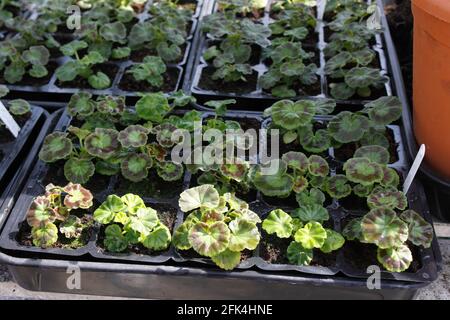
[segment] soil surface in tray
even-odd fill
[[[86,246],[93,233],[93,228],[89,227],[84,229],[82,233],[80,238],[76,239],[70,239],[65,237],[62,233],[58,232],[58,241],[50,247],[52,248],[69,249],[78,249]],[[22,222],[16,239],[19,243],[21,245],[29,247],[34,247],[31,234],[31,228],[26,221]],[[76,216],[80,218],[83,224],[93,224],[92,216],[85,215],[86,211],[84,210],[73,210],[70,214]],[[98,203],[94,203],[94,206],[89,210],[92,215],[93,210],[98,207]],[[57,225],[57,226],[59,230],[59,226]]]
[[[211,67],[207,67],[202,70],[198,86],[198,89],[203,90],[213,91],[219,93],[217,94],[224,93],[247,94],[252,92],[256,90],[256,87],[258,76],[257,72],[255,71],[250,75],[246,76],[247,81],[240,80],[235,82],[216,81],[212,79],[212,76],[215,71],[215,69]]]
[[[202,256],[192,249],[188,249],[190,250],[177,250],[180,255],[183,259],[190,260],[196,259],[209,260],[213,263],[210,259],[210,258]],[[253,252],[250,250],[245,249],[245,250],[241,252],[241,258],[240,260],[241,262],[253,257]]]
[[[78,76],[72,81],[62,82],[58,80],[56,81],[56,85],[61,88],[73,88],[90,89],[94,89],[89,83],[87,79]],[[112,85],[119,68],[117,65],[108,63],[96,65],[92,68],[94,75],[99,71],[104,73],[108,76],[110,80]]]
[[[262,239],[260,243],[260,254],[263,260],[269,263],[274,264],[291,264],[287,257],[287,249],[289,245],[293,240],[291,239],[282,239],[275,236],[277,235],[268,235],[263,229],[262,234]],[[313,259],[309,265],[312,266],[332,267],[336,265],[337,251],[326,254],[317,249],[313,249]]]
[[[125,91],[134,92],[160,92],[158,91],[166,92],[176,91],[179,77],[179,70],[175,68],[168,68],[166,72],[163,74],[164,80],[163,86],[159,88],[151,86],[147,81],[136,81],[132,74],[126,72],[132,67],[128,67],[124,72],[119,84],[119,88]]]
[[[6,127],[7,126],[0,126],[0,144],[3,144],[11,142],[15,140],[14,136],[11,133]],[[31,111],[30,113],[24,115],[18,116],[13,116],[18,125],[22,128],[26,123],[29,119],[31,115]],[[0,161],[2,159],[1,155],[0,157]],[[1,153],[1,148],[0,151]]]
[[[159,56],[159,55],[156,50],[147,48],[142,48],[144,49],[135,50],[131,52],[130,59],[134,62],[142,62],[146,56]],[[171,64],[175,64],[180,63],[184,59],[186,47],[186,44],[184,44],[180,47],[181,51],[181,55],[177,60],[168,62]]]
[[[296,92],[297,96],[316,96],[321,94],[321,85],[320,78],[318,78],[316,83],[315,83],[311,85],[304,85],[298,81],[297,81],[291,86],[288,87]],[[262,90],[268,94],[272,94],[270,90],[264,90],[266,89]]]
[[[340,147],[341,148],[334,149],[334,153],[335,159],[341,162],[344,162],[353,157],[354,153],[361,145],[357,143],[347,143]],[[391,129],[387,128],[385,136],[389,143],[389,148],[388,150],[390,154],[390,159],[389,163],[391,164],[397,162],[399,158],[397,150],[399,145],[395,141],[394,135]]]
[[[12,84],[8,83],[4,78],[2,73],[0,79],[0,83],[3,84],[11,85],[24,86],[32,86],[37,87],[42,86],[48,84],[54,72],[58,66],[57,62],[51,61],[50,61],[46,67],[48,71],[48,73],[45,77],[39,78],[35,78],[30,76],[28,73],[24,74],[23,79],[19,82]]]
[[[157,251],[151,250],[143,246],[142,244],[130,245],[128,249],[123,252],[119,253],[109,253],[105,248],[103,244],[105,237],[105,230],[106,226],[102,226],[99,233],[97,242],[97,246],[104,250],[106,254],[111,255],[111,254],[118,255],[125,253],[132,253],[140,255],[144,255],[155,256],[159,255],[163,252],[169,250]],[[152,208],[156,210],[159,218],[162,223],[169,228],[171,235],[173,232],[174,227],[177,217],[177,209],[170,206],[171,205],[157,204],[146,204],[147,206]]]
[[[130,193],[138,194],[142,197],[146,198],[165,199],[171,199],[177,197],[181,193],[183,184],[183,176],[180,180],[171,182],[165,181],[159,177],[154,169],[149,170],[149,177],[141,182],[132,182],[126,179],[121,176],[118,176],[118,181],[115,186],[114,191],[117,195],[121,196],[125,194]]]

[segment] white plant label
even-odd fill
[[[403,191],[406,195],[416,175],[425,156],[426,148],[427,147],[423,144],[422,144],[418,152],[405,181],[403,187]]]
[[[16,139],[21,129],[4,105],[0,100],[0,119],[5,125],[9,130]]]
[[[325,14],[325,9],[327,4],[327,0],[318,0],[317,2],[318,14],[319,20],[323,20],[324,12]]]

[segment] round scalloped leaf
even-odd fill
[[[64,222],[59,225],[59,229],[62,234],[67,238],[71,239],[72,238],[78,238],[81,236],[83,229],[83,225],[81,221],[81,219],[76,216],[72,215],[70,215]]]
[[[105,231],[105,235],[104,244],[108,252],[121,252],[128,248],[128,242],[127,240],[123,234],[122,229],[117,225],[110,225],[106,227]]]
[[[40,46],[33,46],[29,47],[29,49],[22,52],[22,58],[24,61],[29,63],[33,65],[45,66],[48,62],[50,57],[50,53],[48,49],[44,46],[42,45],[38,45]]]
[[[73,146],[72,141],[68,138],[68,134],[63,132],[55,132],[48,135],[44,140],[44,142],[39,154],[39,158],[43,161],[49,163],[55,162],[55,161],[67,158],[72,152]]]
[[[369,208],[384,208],[404,210],[407,206],[407,199],[404,193],[393,188],[383,189],[381,188],[377,188],[368,196],[367,201]]]
[[[241,253],[239,252],[232,251],[228,249],[226,249],[220,253],[211,257],[212,261],[218,266],[222,269],[227,270],[231,270],[235,268],[235,267],[239,265],[241,258]]]
[[[225,218],[224,214],[216,209],[203,209],[200,221],[205,223],[210,224],[219,221],[223,221],[226,219]]]
[[[299,138],[300,143],[305,150],[312,153],[321,153],[325,151],[330,147],[331,143],[331,139],[330,135],[328,131],[323,129],[320,129],[315,132],[311,130],[304,130],[300,135],[300,140]]]
[[[327,237],[324,244],[323,245],[320,249],[322,252],[327,253],[337,250],[343,246],[345,242],[345,240],[343,236],[339,233],[335,231],[330,229],[326,229]]]
[[[100,35],[107,41],[116,42],[122,43],[126,38],[127,34],[127,30],[125,26],[122,22],[116,21],[117,22],[102,24],[99,30]]]
[[[172,242],[175,247],[180,250],[188,250],[192,247],[188,239],[189,231],[191,227],[191,225],[187,223],[183,223],[178,227],[174,233],[173,237]]]
[[[135,105],[137,114],[141,118],[145,120],[154,122],[161,123],[166,115],[171,109],[167,98],[161,93],[150,93],[152,94],[147,94],[142,97]]]
[[[302,228],[304,225],[304,224],[301,220],[297,218],[293,218],[292,221],[293,228],[293,232],[291,233],[295,234],[296,233],[298,229]]]
[[[214,187],[214,185],[208,184],[203,185],[199,186],[185,190],[180,194],[179,205],[180,209],[184,212],[189,212],[195,209],[202,208],[209,208],[213,209],[219,206],[220,198],[218,191]]]
[[[387,149],[389,149],[390,145],[389,140],[388,140],[383,132],[378,131],[371,128],[367,131],[359,142],[362,146],[374,145],[378,145],[383,147]]]
[[[314,221],[322,223],[323,222],[329,220],[329,214],[327,210],[322,206],[318,204],[314,204],[312,205],[306,205],[294,210],[292,213],[292,217],[295,217],[300,219],[301,221],[306,222]]]
[[[224,222],[220,221],[209,225],[205,223],[201,222],[197,223],[190,229],[188,237],[189,242],[194,250],[198,253],[202,255],[207,257],[211,257],[217,255],[222,252],[226,250],[229,244],[230,238],[230,231],[227,225]]]
[[[100,206],[100,207],[95,210],[93,216],[94,220],[102,224],[107,224],[111,223],[114,219],[117,213],[122,212],[127,209],[121,198],[115,195],[109,195],[106,199]]]
[[[284,197],[288,196],[291,192],[294,185],[294,181],[292,177],[286,173],[287,164],[283,161],[279,161],[275,160],[270,162],[274,166],[270,166],[270,168],[274,168],[278,167],[278,171],[273,174],[268,174],[269,172],[272,173],[269,168],[267,173],[263,171],[263,167],[257,167],[253,176],[252,177],[252,181],[255,187],[260,191],[266,196],[271,196]]]
[[[152,131],[156,135],[156,139],[161,146],[167,148],[168,148],[172,147],[175,143],[176,142],[172,138],[173,133],[177,130],[177,127],[169,123],[164,123],[153,128]]]
[[[296,200],[300,207],[304,206],[317,204],[323,206],[324,203],[326,198],[325,197],[324,193],[320,190],[316,188],[313,188],[308,191],[304,191],[296,195]]]
[[[33,227],[37,227],[42,224],[47,224],[56,220],[56,216],[51,206],[50,200],[44,196],[40,196],[35,198],[32,203],[27,213],[26,217],[28,225]]]
[[[326,186],[326,190],[332,198],[339,199],[344,198],[350,195],[352,191],[352,187],[347,183],[349,182],[346,176],[341,174],[337,174],[337,175],[330,177],[327,181]]]
[[[293,169],[297,170],[301,172],[306,172],[308,169],[309,161],[305,154],[301,152],[290,151],[282,155],[282,159],[287,165],[289,167]]]
[[[72,95],[69,102],[67,106],[67,110],[68,114],[74,117],[79,116],[85,118],[93,114],[96,106],[96,102],[92,98],[92,94],[87,92],[79,92]]]
[[[334,99],[324,98],[319,98],[315,100],[313,100],[313,101],[315,105],[316,111],[315,113],[318,115],[326,115],[331,114],[334,110],[336,106],[336,102]]]
[[[58,238],[58,230],[56,226],[52,223],[48,223],[46,224],[41,224],[40,226],[36,226],[32,228],[31,233],[33,241],[33,244],[38,247],[45,248],[47,248],[51,246],[57,242]]]
[[[408,246],[404,245],[399,246],[394,248],[387,248],[383,249],[378,247],[377,254],[377,260],[382,264],[384,268],[391,272],[402,272],[408,269],[410,265],[413,260],[412,254]]]
[[[9,112],[13,115],[18,116],[25,115],[31,111],[31,107],[29,103],[25,100],[21,99],[16,99],[8,102],[8,106]]]
[[[97,110],[101,113],[111,115],[117,115],[122,114],[123,111],[124,113],[125,107],[125,101],[124,97],[120,96],[104,96],[106,97],[101,97],[97,102]]]
[[[292,218],[289,214],[280,209],[275,210],[271,211],[262,224],[262,228],[269,234],[276,234],[280,238],[287,238],[291,237],[292,231],[293,231]]]
[[[143,236],[147,236],[159,223],[159,219],[156,210],[147,207],[138,209],[135,215],[130,217],[130,223],[129,227],[133,230],[143,235]]]
[[[374,185],[367,185],[367,186],[360,184],[358,184],[353,187],[353,191],[357,196],[362,198],[366,198],[370,195],[373,190]]]
[[[320,156],[316,155],[312,155],[308,158],[309,162],[308,170],[311,175],[321,177],[325,177],[328,175],[329,171],[329,167],[328,163],[325,159]]]
[[[327,237],[327,233],[320,223],[313,221],[307,223],[304,227],[297,230],[294,236],[295,241],[299,243],[306,249],[321,248],[325,242]]]
[[[281,100],[272,105],[271,110],[272,118],[275,124],[276,124],[287,130],[293,130],[297,128],[305,125],[311,122],[315,114],[316,110],[314,103],[310,101],[304,100],[295,102],[288,100]]]
[[[373,162],[366,158],[354,158],[349,160],[344,164],[343,168],[346,174],[346,176],[350,181],[361,184],[365,186],[373,185],[374,183],[378,183],[382,181],[383,177],[383,171],[382,167],[378,164]]]
[[[371,86],[375,84],[383,83],[383,77],[381,74],[379,69],[370,68],[364,67],[359,68],[354,68],[346,72],[345,78],[345,82],[349,87],[354,88],[366,88]]]
[[[230,222],[229,224],[229,228],[231,231],[230,241],[228,249],[235,252],[239,252],[245,250],[243,249],[253,250],[256,248],[260,240],[260,234],[256,224],[253,223],[244,219],[238,219]]]
[[[114,155],[120,148],[120,145],[118,139],[118,132],[113,129],[95,128],[95,132],[86,137],[85,142],[85,147],[88,153],[93,156],[103,159],[107,159]]]
[[[388,164],[390,159],[390,155],[388,150],[385,148],[381,146],[375,145],[370,145],[368,146],[363,146],[356,150],[354,154],[355,159],[356,158],[366,158],[373,162],[381,164]]]
[[[348,143],[358,141],[362,138],[364,134],[370,127],[370,123],[367,117],[352,112],[344,111],[339,114],[332,119],[329,123],[328,127],[329,131],[332,135],[335,140],[341,143]]]
[[[296,265],[309,265],[311,262],[313,258],[313,250],[311,249],[305,249],[300,243],[293,241],[292,241],[288,247],[287,250],[287,257],[290,263]]]
[[[356,91],[354,88],[352,88],[342,81],[341,83],[332,83],[329,85],[331,89],[330,92],[331,96],[336,99],[342,100],[346,100],[351,98],[355,95]]]
[[[428,249],[431,245],[433,238],[433,228],[431,224],[430,224],[417,213],[413,210],[408,210],[403,212],[399,217],[408,224],[408,228],[409,232],[408,240],[412,242],[415,246],[421,246]]]
[[[131,125],[121,131],[118,135],[118,139],[121,144],[124,148],[131,148],[129,147],[137,148],[145,146],[147,143],[148,137],[148,133],[149,133],[148,129],[140,125]]]
[[[83,184],[87,183],[94,174],[95,172],[95,166],[91,160],[82,159],[74,158],[70,158],[64,165],[64,174],[67,180],[74,183]]]
[[[362,233],[365,241],[376,244],[380,248],[389,248],[401,246],[408,238],[408,225],[399,218],[393,210],[386,208],[377,208],[372,210],[363,217],[361,224]]]
[[[240,182],[244,180],[247,175],[248,170],[249,166],[247,162],[238,159],[237,157],[233,162],[234,163],[225,163],[220,166],[220,170],[221,174],[225,176],[238,182]]]
[[[141,241],[144,247],[145,247],[151,250],[158,251],[164,250],[168,248],[171,242],[171,237],[170,230],[164,225],[161,224],[152,231]]]
[[[343,69],[348,63],[352,61],[352,54],[346,51],[344,51],[340,53],[336,55],[335,55],[329,59],[328,60],[325,65],[325,69],[324,70],[327,75],[329,75],[333,74],[336,70]]]
[[[362,228],[361,224],[363,219],[363,217],[358,217],[360,218],[355,218],[349,221],[345,226],[342,232],[343,236],[349,241],[358,240],[361,242],[365,242],[364,237],[362,232]]]
[[[309,176],[309,184],[315,188],[324,190],[326,186],[327,178],[328,177],[316,176]]]
[[[64,187],[63,190],[67,194],[64,199],[64,205],[70,209],[79,209],[77,208],[85,209],[89,209],[93,204],[93,197],[92,193],[88,190],[84,188],[79,184],[70,183]]]
[[[369,117],[376,125],[383,126],[388,125],[397,120],[401,117],[402,113],[402,106],[401,102],[398,97],[392,96],[385,96],[387,97],[382,97],[365,105],[364,111],[368,113]]]
[[[395,169],[384,166],[383,169],[383,178],[380,184],[385,187],[392,187],[397,188],[400,182],[400,178],[396,170]]]
[[[146,208],[146,206],[143,200],[140,196],[134,194],[128,193],[130,194],[126,194],[120,198],[125,206],[124,211],[127,214],[132,215],[136,215],[138,210],[142,208]]]
[[[158,176],[160,177],[165,181],[176,181],[182,178],[184,173],[184,169],[183,165],[169,161],[162,161],[164,162],[159,162],[156,167]]]
[[[304,191],[308,186],[308,180],[304,177],[302,176],[298,176],[294,178],[294,183],[293,188],[292,188],[295,193],[300,193]]]
[[[121,172],[124,177],[129,180],[133,182],[139,182],[147,178],[148,174],[148,170],[152,165],[152,159],[145,154],[130,154],[121,162]]]

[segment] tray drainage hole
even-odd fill
[[[422,277],[425,279],[429,279],[430,277],[428,273],[423,273]]]

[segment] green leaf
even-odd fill
[[[137,210],[137,211],[135,216],[130,216],[130,228],[135,231],[145,236],[149,235],[152,230],[159,224],[159,219],[155,210],[151,208],[141,208]]]
[[[229,228],[231,231],[230,241],[228,249],[235,252],[239,252],[245,249],[254,250],[257,246],[260,240],[260,235],[257,226],[253,223],[243,219],[239,219],[229,222]]]
[[[80,184],[84,184],[88,182],[90,178],[94,175],[95,171],[95,167],[91,160],[74,158],[70,158],[64,165],[64,174],[67,180],[74,183]]]
[[[191,226],[187,223],[182,223],[176,230],[174,234],[172,242],[174,246],[178,249],[183,250],[187,250],[191,248],[192,247],[190,243],[189,242],[188,235],[189,237],[189,231]]]
[[[309,265],[311,262],[313,258],[313,250],[311,249],[305,249],[300,243],[293,241],[292,241],[288,247],[287,250],[287,255],[288,259],[291,264],[300,265]]]
[[[133,182],[139,182],[147,178],[148,174],[148,169],[152,167],[153,161],[147,154],[143,154],[129,153],[123,160],[121,164],[121,171],[123,176],[127,179]]]
[[[271,112],[274,123],[288,130],[293,130],[299,127],[306,125],[311,122],[315,113],[315,106],[313,102],[305,100],[294,102],[287,100],[282,100],[275,103],[271,108]]]
[[[170,107],[167,98],[161,93],[154,93],[150,94],[145,94],[136,104],[136,111],[139,117],[145,120],[154,122],[161,123],[166,115],[170,111]]]
[[[13,115],[19,116],[29,114],[27,113],[31,112],[31,107],[29,103],[25,100],[21,99],[16,99],[8,102],[8,106],[9,112]]]
[[[124,235],[123,234],[122,229],[117,225],[110,225],[106,227],[105,231],[105,235],[104,244],[107,250],[111,252],[121,252],[128,248],[128,242]]]
[[[184,191],[180,194],[179,205],[180,209],[184,212],[189,212],[195,209],[202,208],[209,208],[213,209],[219,206],[219,194],[213,185],[206,184],[200,186],[188,189]]]
[[[66,238],[78,238],[81,236],[83,229],[83,224],[81,223],[81,219],[76,216],[72,215],[70,215],[59,227],[60,232],[65,235]]]
[[[345,242],[345,240],[343,236],[337,232],[333,230],[329,229],[326,229],[327,237],[324,244],[323,245],[320,249],[322,252],[327,253],[337,250],[343,246]]]
[[[303,206],[293,211],[292,216],[293,217],[299,218],[301,221],[306,222],[315,221],[321,223],[325,221],[329,220],[329,215],[327,209],[326,210],[323,206],[316,204],[311,205]]]
[[[290,238],[293,230],[292,217],[281,209],[277,209],[270,212],[266,219],[265,218],[262,224],[262,228],[269,234],[276,234],[280,238]]]
[[[106,40],[109,41],[122,43],[126,38],[127,34],[127,31],[125,25],[121,22],[116,21],[118,22],[109,23],[102,25],[99,30],[100,35]]]
[[[383,248],[378,248],[377,253],[377,258],[380,263],[389,271],[394,272],[402,272],[408,269],[410,265],[413,260],[412,254],[408,246],[404,245],[399,245],[401,246],[382,249]]]
[[[362,138],[364,134],[370,127],[370,123],[367,117],[350,112],[346,111],[340,113],[332,119],[329,123],[328,127],[329,131],[332,135],[335,140],[342,143],[348,143],[358,141]]]
[[[365,105],[363,112],[367,112],[371,120],[377,125],[383,126],[388,125],[397,120],[401,118],[402,112],[402,106],[401,102],[398,97],[390,96],[382,97]]]
[[[47,64],[49,60],[50,56],[50,54],[48,50],[45,46],[39,45],[41,46],[32,46],[27,50],[23,51],[22,55],[22,59],[26,62],[27,62],[33,65],[38,65],[43,66]]]
[[[220,253],[211,257],[212,260],[216,265],[225,270],[230,270],[234,269],[237,265],[239,265],[241,258],[241,253],[239,252],[235,252],[228,249],[226,249]]]
[[[363,146],[356,150],[354,154],[355,159],[356,158],[366,158],[373,162],[381,164],[388,164],[390,160],[390,156],[389,151],[385,148],[381,146],[375,145],[370,145],[368,146]]]
[[[119,48],[115,48],[112,50],[111,57],[114,59],[123,59],[129,57],[129,56],[131,53],[131,49],[127,47],[117,47]]]
[[[294,236],[295,241],[299,243],[306,249],[321,248],[325,242],[327,235],[326,231],[320,223],[313,221],[308,223],[302,228],[297,231]]]
[[[188,237],[189,242],[192,246],[195,251],[204,256],[209,257],[213,257],[226,250],[229,244],[230,238],[230,231],[227,225],[223,222],[219,221],[209,225],[205,223],[201,222],[197,223],[190,229]]]
[[[52,223],[48,223],[43,225],[37,226],[32,228],[31,233],[33,241],[33,244],[38,247],[45,248],[51,247],[51,246],[57,242],[58,238],[58,230],[56,226]]]
[[[431,224],[421,217],[418,213],[413,210],[408,210],[403,212],[400,216],[401,219],[408,224],[408,240],[412,242],[415,246],[421,246],[425,248],[430,248],[433,238],[433,228]]]
[[[66,133],[56,131],[45,138],[43,145],[39,154],[39,158],[43,161],[49,163],[55,162],[55,161],[67,158],[72,152],[73,146],[72,141],[68,138],[68,134]]]
[[[106,200],[99,208],[95,210],[93,216],[94,220],[102,224],[107,224],[111,223],[114,219],[116,214],[125,210],[126,208],[121,198],[115,195],[109,195]]]
[[[57,79],[62,82],[66,82],[74,80],[78,75],[81,66],[80,65],[78,61],[69,60],[61,66],[58,67],[55,72]]]
[[[170,244],[171,240],[171,235],[169,229],[164,225],[160,225],[157,227],[143,239],[142,243],[146,248],[157,251],[164,250],[168,248]]]
[[[90,76],[89,75],[88,81],[91,86],[95,89],[105,89],[111,86],[111,81],[108,76],[104,73],[99,71],[97,73]]]

